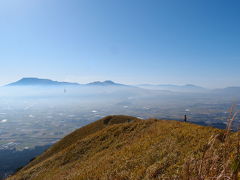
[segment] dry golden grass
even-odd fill
[[[204,127],[188,123],[174,121],[156,120],[155,119],[143,120],[127,116],[110,116],[82,128],[65,137],[51,148],[13,176],[8,180],[19,179],[50,180],[72,179],[75,180],[135,180],[167,179],[165,180],[184,179],[192,180],[199,179],[223,179],[231,176],[238,165],[236,158],[238,133],[230,134],[225,138],[225,131],[209,127]],[[224,176],[219,175],[224,174]]]

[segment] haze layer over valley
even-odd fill
[[[34,78],[25,78],[20,81],[0,88],[0,96],[1,100],[0,107],[0,149],[26,149],[44,145],[52,144],[65,135],[82,126],[108,115],[115,114],[121,114],[135,116],[143,119],[152,118],[183,120],[183,116],[187,114],[189,121],[197,123],[219,127],[223,127],[227,116],[227,110],[233,102],[238,103],[240,98],[237,92],[239,88],[231,88],[212,90],[196,91],[191,85],[187,93],[185,89],[189,86],[184,87],[184,92],[174,90],[159,90],[115,83],[111,81],[97,82],[86,84],[68,83],[66,82],[62,83],[54,81]]]

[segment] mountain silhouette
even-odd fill
[[[48,79],[32,78],[23,78],[13,83],[8,84],[7,86],[49,86],[53,85],[55,86],[64,85],[79,85],[78,83],[74,83],[64,82],[55,81]]]
[[[110,80],[108,80],[101,82],[102,81],[97,81],[89,83],[86,85],[97,86],[127,86],[123,84],[116,83]]]
[[[102,81],[97,81],[85,84],[74,83],[68,82],[63,82],[55,81],[48,79],[44,79],[32,77],[26,77],[28,78],[23,78],[17,81],[6,85],[7,86],[60,86],[64,85],[64,86],[68,85],[81,86],[85,85],[88,86],[128,86],[123,84],[117,83],[116,83],[110,80]]]

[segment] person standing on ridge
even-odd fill
[[[184,118],[184,122],[187,122],[187,115],[185,113]]]

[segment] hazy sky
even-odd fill
[[[110,79],[118,82],[131,84],[146,83],[168,83],[181,84],[190,83],[209,87],[240,86],[240,0],[125,0],[0,0],[0,85],[24,77],[36,77],[67,81],[76,81],[82,83],[98,80]]]

